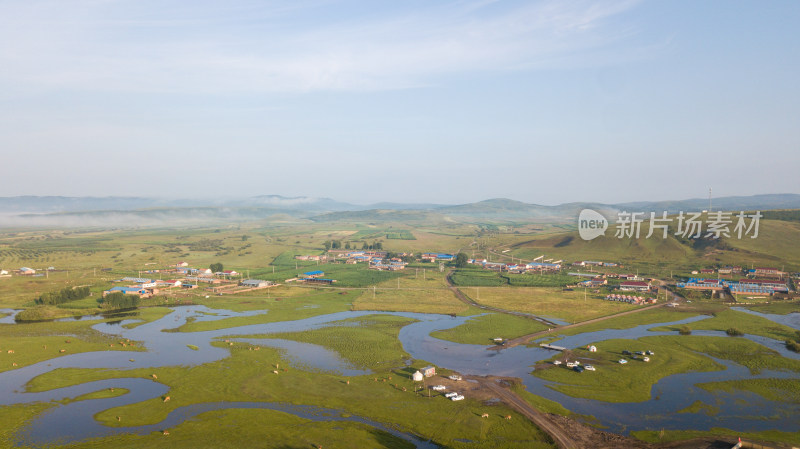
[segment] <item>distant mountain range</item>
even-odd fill
[[[368,205],[357,205],[326,198],[300,197],[286,197],[278,195],[262,195],[249,198],[202,200],[171,200],[137,197],[84,197],[34,196],[0,197],[0,227],[40,226],[45,227],[140,226],[261,220],[278,222],[391,221],[437,222],[448,221],[479,223],[572,222],[581,210],[587,208],[597,210],[604,214],[615,215],[618,211],[670,213],[697,211],[708,209],[708,199],[696,199],[650,202],[635,202],[616,204],[586,203],[569,203],[553,206],[538,205],[503,198],[458,205],[383,203]],[[800,194],[768,194],[749,196],[724,197],[713,199],[713,209],[730,211],[751,210],[800,209]]]

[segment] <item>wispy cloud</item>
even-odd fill
[[[624,35],[613,23],[613,18],[633,8],[637,2],[628,0],[605,2],[578,1],[506,2],[493,1],[459,2],[435,5],[427,3],[401,10],[372,10],[361,14],[359,5],[352,2],[291,2],[291,8],[281,4],[243,2],[221,8],[218,3],[92,0],[69,2],[46,0],[32,0],[24,2],[0,1],[0,40],[15,43],[0,48],[0,82],[5,89],[13,88],[153,92],[233,93],[238,92],[298,92],[324,90],[356,91],[394,89],[433,84],[448,74],[529,69],[551,65],[555,59],[578,58],[586,52],[612,44]],[[339,18],[325,19],[323,15],[340,7]]]

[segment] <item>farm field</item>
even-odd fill
[[[633,309],[638,306],[623,303],[602,300],[596,295],[589,293],[585,297],[583,291],[563,291],[557,288],[535,287],[521,287],[517,288],[505,287],[477,287],[473,288],[461,287],[460,291],[479,304],[525,313],[538,316],[555,318],[569,323],[578,322],[609,315]]]

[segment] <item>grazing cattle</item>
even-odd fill
[[[405,392],[407,391],[406,387],[402,387],[402,391]]]
[[[113,344],[109,344],[109,347],[113,347],[115,345]]]
[[[166,396],[163,398],[163,402],[169,402],[171,400],[170,396]]]
[[[507,420],[511,420],[511,415],[506,415],[505,419]]]
[[[157,376],[156,374],[152,374],[151,376],[154,380],[159,378]]]
[[[6,352],[9,354],[13,354],[15,351],[12,349],[10,349]]]
[[[484,413],[480,416],[483,418],[488,418],[489,416],[489,414],[488,413]]]
[[[120,416],[116,416],[116,418],[118,422],[121,421],[121,417]]]
[[[14,362],[12,364],[13,367],[16,367],[18,365],[16,364],[18,363]]]
[[[47,345],[43,345],[43,349],[47,349]]]
[[[69,340],[65,340],[65,343],[71,343],[71,341]]]
[[[114,392],[114,388],[112,387],[108,389],[112,392]]]
[[[349,385],[350,383],[349,379],[348,381],[347,379],[346,384]]]
[[[167,436],[168,434],[169,436],[169,431],[165,430],[163,431],[163,435]]]
[[[273,370],[273,373],[277,375],[278,374],[280,373],[276,370]]]
[[[62,349],[58,352],[63,353],[67,352],[66,351],[65,349]]]

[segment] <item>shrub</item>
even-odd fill
[[[679,334],[682,335],[690,335],[691,333],[691,329],[687,326],[683,325],[679,330]]]
[[[741,336],[745,334],[741,331],[735,328],[728,328],[726,331],[727,335],[732,336]]]

